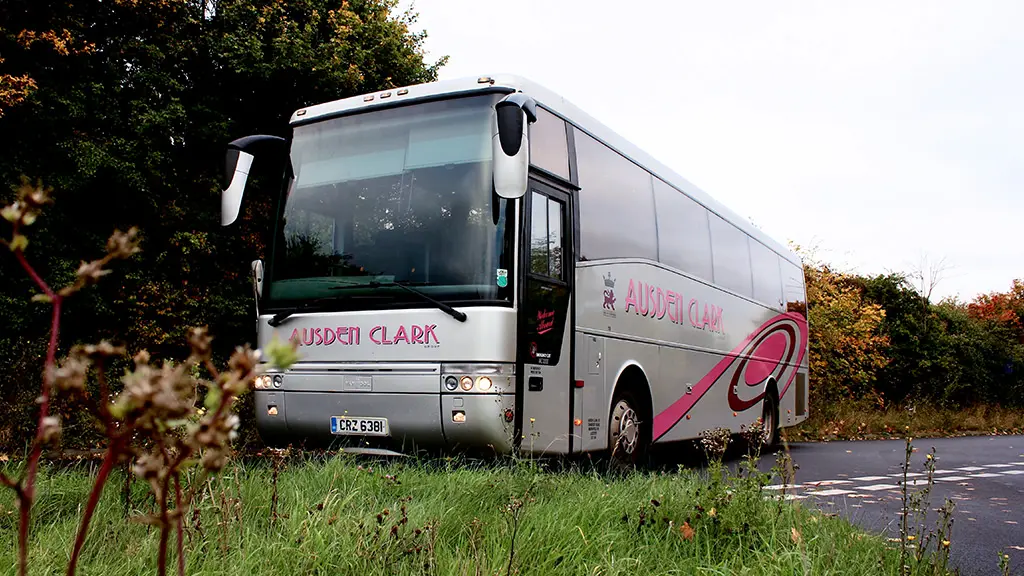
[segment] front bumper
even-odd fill
[[[515,394],[367,393],[345,392],[256,390],[255,395],[256,424],[261,436],[267,444],[280,445],[307,440],[348,445],[383,447],[403,452],[424,448],[483,448],[500,453],[510,453],[514,443],[514,422],[507,419],[506,410],[515,410]],[[331,417],[364,418],[387,418],[389,433],[387,437],[332,434]],[[456,421],[458,412],[465,417]]]

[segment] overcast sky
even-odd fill
[[[945,258],[947,268],[935,294],[970,299],[978,293],[1009,289],[1012,279],[1024,277],[1024,1],[761,2],[554,0],[416,0],[420,28],[428,30],[428,57],[451,56],[441,79],[501,72],[521,74],[556,91],[779,240],[817,246],[820,258],[862,273],[913,270],[925,257],[933,262]]]

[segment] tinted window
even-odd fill
[[[534,191],[532,195],[531,220],[530,269],[532,273],[562,280],[563,270],[562,248],[563,244],[562,227],[564,212],[564,207],[562,203]]]
[[[623,257],[657,259],[657,242],[651,177],[647,172],[596,140],[577,130],[575,134],[576,152],[580,186],[580,218],[581,258],[589,260]]]
[[[654,179],[654,192],[656,205],[659,242],[659,254],[661,262],[710,281],[713,281],[711,246],[707,210],[695,201],[658,179]]]
[[[752,297],[752,290],[750,256],[747,240],[747,235],[731,224],[714,214],[709,214],[713,260],[714,280],[716,284],[745,296]]]
[[[796,312],[806,317],[806,304],[803,272],[801,268],[784,259],[780,259],[783,284],[783,295],[785,302],[787,312]]]
[[[530,126],[530,143],[531,163],[540,168],[561,176],[567,180],[569,179],[568,157],[567,150],[566,129],[564,121],[551,113],[541,108],[537,108],[537,121]]]
[[[751,258],[751,265],[753,276],[754,299],[774,307],[782,304],[782,284],[779,257],[775,252],[769,249],[759,242],[751,238],[749,242]]]

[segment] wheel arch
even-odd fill
[[[622,390],[627,389],[635,393],[638,400],[645,403],[644,407],[647,411],[648,425],[652,424],[654,416],[653,395],[649,378],[641,366],[636,361],[628,361],[621,366],[617,372],[611,391],[607,399],[606,414],[610,415],[616,395]]]

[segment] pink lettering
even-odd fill
[[[384,326],[382,332],[381,340],[381,344],[384,344],[389,345],[394,343],[392,341],[387,339],[387,328],[388,327]]]
[[[658,287],[657,290],[658,312],[657,319],[662,320],[668,311],[665,293],[662,288]]]
[[[413,325],[411,330],[412,336],[412,343],[424,343],[423,339],[424,333],[423,329],[419,326]]]
[[[433,337],[435,343],[440,343],[434,331],[437,325],[428,325],[424,327],[424,339],[426,344],[430,344],[430,337]]]
[[[625,311],[629,312],[631,306],[636,310],[638,309],[637,302],[636,289],[635,291],[634,281],[630,279],[627,291],[627,294],[625,302]]]
[[[303,331],[302,340],[304,345],[309,346],[313,344],[313,338],[314,334],[312,329],[303,328],[302,331]],[[308,332],[308,341],[307,338],[307,330]]]
[[[656,293],[656,287],[652,285],[648,285],[647,288],[648,298],[649,316],[653,318],[658,315],[658,303]]]
[[[342,344],[347,345],[351,345],[351,334],[348,327],[337,327],[336,329],[337,337],[337,341]],[[343,337],[346,337],[346,339],[342,340]]]
[[[318,327],[318,328],[313,329],[315,340],[315,345],[323,345],[324,339],[323,332],[322,328]]]
[[[678,323],[678,306],[677,293],[670,290],[666,294],[666,307],[670,321],[673,323]]]
[[[350,343],[356,345],[360,345],[360,329],[357,325],[356,327],[350,327]]]
[[[292,334],[289,340],[296,343],[301,344],[301,337],[300,337],[298,329],[294,329]]]
[[[325,327],[324,330],[324,340],[325,338],[324,345],[330,345],[334,343],[336,339],[336,335],[334,331],[330,328]]]
[[[696,328],[700,328],[699,321],[699,305],[697,299],[690,299],[688,306],[688,316],[692,326]]]
[[[711,327],[711,318],[709,312],[709,308],[708,304],[705,304],[704,309],[703,321],[701,327],[703,329]]]
[[[647,316],[650,309],[650,303],[647,284],[640,282],[639,285],[641,291],[641,295],[639,301],[638,311],[640,315]]]
[[[723,318],[723,309],[720,307],[713,306],[713,310],[712,329],[717,332],[724,333]]]
[[[400,340],[405,342],[407,345],[409,342],[409,340],[406,329],[404,325],[401,325],[397,331],[394,338],[394,343],[398,343]]]
[[[382,342],[373,336],[378,332],[384,328],[379,325],[375,326],[370,330],[369,335],[370,340],[376,344],[380,345]]]

